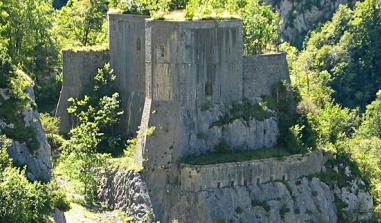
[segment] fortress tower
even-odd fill
[[[262,96],[271,96],[273,88],[281,81],[289,81],[289,73],[285,53],[243,56],[242,21],[236,20],[167,21],[163,20],[152,20],[144,16],[119,14],[109,14],[109,50],[99,52],[67,51],[63,54],[64,68],[64,82],[57,113],[65,124],[70,122],[66,109],[67,105],[65,98],[80,96],[81,89],[90,80],[89,71],[95,71],[109,60],[115,72],[125,115],[121,124],[126,135],[134,135],[139,129],[136,162],[144,167],[142,176],[154,214],[164,223],[175,217],[183,222],[211,222],[219,218],[219,209],[213,206],[215,197],[223,198],[223,205],[230,205],[228,210],[234,213],[234,205],[241,194],[228,197],[222,193],[229,191],[229,194],[253,192],[245,195],[248,200],[252,194],[259,193],[258,184],[275,180],[288,180],[320,172],[325,161],[322,153],[312,153],[306,156],[300,155],[282,160],[252,161],[199,166],[195,165],[181,164],[178,161],[187,156],[198,155],[218,150],[225,144],[232,150],[252,150],[275,146],[279,136],[278,122],[275,113],[268,110],[258,117],[255,110]],[[73,90],[73,80],[81,80],[79,85]],[[230,216],[231,213],[223,213],[222,216]]]

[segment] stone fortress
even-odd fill
[[[243,56],[242,22],[238,20],[219,20],[183,21],[152,20],[146,16],[109,13],[109,50],[93,51],[63,51],[63,64],[64,82],[56,114],[62,119],[62,132],[67,132],[71,127],[72,123],[66,111],[68,98],[81,96],[81,92],[99,68],[109,61],[116,74],[118,86],[125,115],[121,124],[126,135],[133,135],[139,130],[136,162],[144,167],[143,174],[128,173],[124,179],[107,179],[113,190],[105,190],[101,196],[103,200],[141,220],[146,215],[166,223],[176,219],[182,222],[300,222],[319,219],[323,222],[335,222],[334,214],[326,214],[336,210],[322,210],[318,208],[312,198],[301,197],[308,203],[310,198],[311,207],[299,207],[300,215],[289,215],[282,219],[278,211],[285,205],[291,209],[290,199],[284,197],[288,187],[278,181],[294,181],[306,176],[323,171],[328,156],[320,151],[302,155],[295,155],[281,159],[276,158],[233,163],[202,165],[179,164],[178,161],[185,156],[198,155],[214,151],[222,141],[235,150],[250,150],[275,146],[279,136],[276,114],[257,120],[253,117],[249,120],[235,119],[226,123],[218,121],[236,104],[246,100],[256,104],[263,96],[270,96],[274,86],[281,81],[289,81],[289,73],[285,53]],[[262,207],[252,210],[254,202],[266,198],[270,203],[271,210]],[[321,193],[329,193],[319,180],[316,187],[323,188]],[[333,195],[327,194],[325,202],[334,202]],[[310,187],[309,181],[302,181],[299,185]],[[155,128],[152,136],[145,133],[151,128]],[[268,192],[260,185],[271,184]],[[305,214],[309,211],[317,214]]]

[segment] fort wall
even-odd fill
[[[67,111],[69,104],[67,100],[72,97],[77,98],[83,96],[82,93],[85,87],[91,83],[92,76],[96,75],[98,69],[104,66],[109,60],[109,50],[63,50],[62,54],[63,56],[63,83],[61,92],[55,115],[61,119],[60,131],[63,133],[67,133],[71,129],[73,124],[70,116]]]
[[[242,162],[232,163],[226,163],[207,165],[192,165],[182,164],[180,168],[180,188],[185,191],[193,191],[195,192],[209,189],[229,187],[255,185],[273,181],[283,181],[294,180],[301,177],[319,173],[324,170],[324,165],[331,156],[321,151],[317,151],[306,154],[300,154],[289,156],[282,158],[274,158]]]
[[[241,58],[242,54],[242,22],[238,20],[230,20],[226,21],[186,21],[182,22],[168,21],[146,21],[146,102],[146,106],[151,108],[145,110],[141,126],[144,133],[151,125],[156,127],[154,135],[146,138],[143,154],[146,154],[145,160],[149,160],[150,166],[166,165],[185,155],[198,153],[190,138],[195,138],[201,125],[208,129],[210,120],[204,122],[202,107],[206,104],[229,104],[241,100],[243,91]]]
[[[243,82],[244,96],[248,98],[258,97],[263,96],[271,96],[271,92],[274,86],[282,80],[289,81],[289,71],[286,58],[286,52],[282,52],[280,53],[268,54],[264,54],[249,56],[244,56],[242,61],[243,67]]]
[[[144,101],[144,90],[145,86],[144,83],[145,79],[144,77],[145,37],[145,22],[146,16],[136,15],[114,14],[108,14],[109,24],[109,35],[110,57],[110,63],[117,77],[117,81],[118,87],[121,97],[122,106],[125,112],[123,117],[122,124],[127,135],[135,134],[140,124]]]

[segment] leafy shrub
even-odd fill
[[[58,117],[54,117],[47,113],[40,113],[40,115],[42,126],[47,136],[47,139],[53,151],[58,149],[65,143],[65,139],[60,135],[59,130],[60,120]]]
[[[3,88],[9,89],[10,99],[4,100],[1,96],[0,117],[8,124],[13,124],[13,127],[7,127],[0,129],[1,133],[6,135],[6,136],[22,143],[25,142],[30,150],[35,150],[39,148],[39,143],[36,137],[36,133],[34,128],[25,126],[24,117],[22,112],[26,110],[34,109],[35,105],[34,104],[26,93],[26,88],[31,84],[28,76],[19,70],[16,70],[12,67],[10,58],[5,49],[0,47],[0,70],[5,73],[0,73],[1,84]]]
[[[222,126],[227,125],[231,123],[235,120],[240,119],[246,122],[247,126],[249,122],[250,121],[254,119],[260,121],[262,121],[269,118],[273,116],[273,114],[267,110],[259,103],[252,103],[249,99],[245,98],[241,102],[237,103],[234,103],[231,107],[229,111],[224,114],[216,121],[212,123],[211,122],[210,128],[213,128],[215,126]]]
[[[59,206],[64,207],[65,201],[64,203],[65,198],[64,194],[55,188],[51,188],[49,184],[43,184],[39,182],[29,182],[25,174],[25,169],[21,169],[13,166],[12,162],[9,158],[7,152],[7,147],[9,142],[4,136],[0,136],[0,162],[0,222],[19,223],[33,223],[44,222],[46,218],[52,209]]]
[[[86,146],[95,146],[97,152],[110,153],[114,155],[120,154],[124,147],[124,145],[119,127],[119,122],[123,112],[121,108],[120,99],[114,84],[116,76],[108,63],[103,68],[99,69],[92,82],[94,84],[84,91],[85,96],[81,99],[76,99],[72,98],[68,101],[72,104],[68,109],[69,114],[73,114],[79,126],[82,125],[83,127],[87,126],[96,132],[97,143],[94,145],[83,145]],[[71,135],[76,135],[78,128],[76,128],[71,131]]]
[[[52,207],[56,208],[64,212],[69,210],[70,208],[70,204],[67,199],[65,192],[54,182],[53,181],[48,184],[49,195],[50,202]]]

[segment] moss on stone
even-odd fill
[[[271,208],[266,201],[258,201],[252,200],[251,204],[253,208],[256,207],[262,207],[266,212],[270,211]]]
[[[245,121],[248,126],[250,121],[254,119],[260,121],[262,121],[269,118],[273,116],[273,114],[269,111],[264,108],[260,103],[253,103],[249,100],[247,99],[243,99],[242,101],[238,103],[234,103],[229,111],[224,114],[216,121],[211,124],[210,128],[216,127],[214,126],[221,127],[227,125],[231,123],[235,120],[241,119],[241,120]]]
[[[291,209],[287,208],[287,206],[283,205],[279,211],[280,216],[282,220],[284,220],[287,213],[291,211],[289,210]]]
[[[203,165],[223,163],[236,162],[241,162],[246,161],[263,159],[277,157],[283,157],[292,155],[283,148],[262,148],[264,149],[250,150],[226,150],[222,152],[207,153],[200,156],[189,156],[184,158],[180,160],[180,163],[184,163],[194,165]]]

